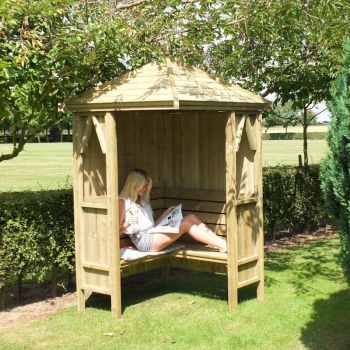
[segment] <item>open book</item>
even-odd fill
[[[179,231],[180,224],[183,217],[182,212],[182,204],[180,204],[177,206],[171,211],[154,227],[150,229],[148,229],[148,233],[178,233]]]

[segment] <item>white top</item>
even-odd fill
[[[151,206],[145,202],[142,201],[142,205],[135,202],[130,198],[122,198],[125,203],[125,213],[124,217],[126,223],[130,217],[137,217],[137,223],[128,226],[124,233],[131,235],[139,232],[140,231],[146,230],[154,226],[155,224],[153,216],[153,212]]]

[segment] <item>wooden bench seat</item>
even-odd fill
[[[187,243],[181,242],[182,247],[173,251],[156,255],[151,255],[136,259],[127,261],[121,260],[121,276],[125,277],[144,272],[156,269],[163,269],[163,278],[165,282],[168,280],[169,268],[173,267],[196,271],[207,272],[216,274],[227,275],[227,254],[219,252],[217,249],[200,244]],[[244,269],[252,267],[259,260],[257,255],[247,257],[244,257],[238,260],[239,277],[238,284],[238,288],[240,288],[254,283],[258,283],[260,279],[258,275],[245,275]]]

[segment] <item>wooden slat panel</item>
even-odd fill
[[[224,214],[211,213],[201,212],[196,212],[195,214],[202,222],[207,223],[222,225],[225,225],[226,223],[226,215]],[[183,210],[183,216],[185,216],[189,214],[192,214],[192,212],[190,211]]]
[[[214,113],[215,122],[212,121],[211,125],[212,127],[212,137],[209,164],[210,164],[209,171],[209,188],[217,190],[225,191],[226,187],[225,170],[226,172],[225,147],[225,131],[227,119],[227,113],[213,112]],[[225,196],[224,199],[225,202]]]
[[[170,261],[171,266],[173,267],[192,270],[196,271],[207,272],[217,274],[226,275],[227,273],[227,269],[226,264],[212,262],[208,261],[204,261],[193,259],[186,259],[178,258],[180,259],[175,259]]]
[[[174,147],[174,125],[176,116],[172,115],[168,115],[164,114],[162,119],[163,123],[163,136],[164,134],[163,140],[164,144],[163,145],[164,149],[162,161],[163,167],[163,172],[164,186],[172,188],[175,182],[174,167],[175,160],[173,151]]]
[[[173,124],[173,142],[172,146],[173,170],[173,182],[174,186],[179,188],[183,188],[182,183],[182,173],[183,175],[182,167],[183,163],[182,162],[182,133],[184,132],[181,128],[181,121],[182,115],[178,116],[180,117],[172,118]]]
[[[84,289],[91,290],[91,291],[100,292],[100,290],[104,290],[106,294],[110,294],[109,274],[107,271],[97,270],[96,269],[84,268]]]
[[[107,211],[103,209],[85,208],[83,210],[83,235],[82,239],[83,245],[83,254],[82,258],[84,262],[91,263],[104,264],[109,263],[105,260],[106,258],[107,246],[108,245],[107,238],[107,231],[106,227],[107,215]]]
[[[186,199],[200,200],[213,201],[221,202],[225,203],[225,191],[219,190],[201,190],[203,189],[198,190],[194,189],[178,188],[169,188],[165,189],[165,198]]]
[[[212,161],[211,151],[213,149],[211,144],[212,140],[212,123],[211,112],[200,112],[199,129],[199,157],[200,161],[199,162],[200,184],[200,188],[210,188],[210,178],[209,169],[211,165]]]
[[[202,201],[194,200],[180,199],[182,200],[176,199],[167,199],[166,197],[165,202],[165,207],[168,208],[168,207],[182,203],[182,206],[183,210],[195,212],[203,212],[220,213],[224,214],[225,212],[225,203],[216,202]]]
[[[190,114],[186,113],[181,119],[181,128],[182,134],[177,136],[181,141],[182,151],[181,155],[182,167],[182,188],[200,188],[200,184],[199,177],[200,179],[199,168],[199,118],[198,113],[194,112]]]
[[[227,259],[227,254],[219,252],[218,250],[210,247],[203,244],[186,244],[184,248],[180,248],[177,252],[173,253],[175,257],[186,259],[195,259],[216,262],[226,263]]]
[[[160,209],[164,210],[165,205],[164,204],[165,200],[162,198],[157,199],[151,200],[151,206],[153,210],[157,210]]]

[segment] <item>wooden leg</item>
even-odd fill
[[[116,283],[112,291],[111,296],[111,307],[112,317],[117,319],[121,317],[122,313],[121,294],[121,289],[120,280],[119,278],[119,283]]]
[[[232,283],[232,279],[231,281],[228,277],[228,296],[229,310],[230,312],[234,313],[237,311],[238,303],[237,283]]]
[[[82,289],[77,289],[77,303],[78,311],[81,312],[85,310],[85,291]]]
[[[263,280],[259,282],[257,289],[257,299],[261,301],[264,300],[264,282]]]
[[[260,271],[260,281],[257,287],[257,299],[261,301],[264,300],[264,262],[265,261],[261,260],[259,265]],[[261,257],[260,259],[262,259]]]

